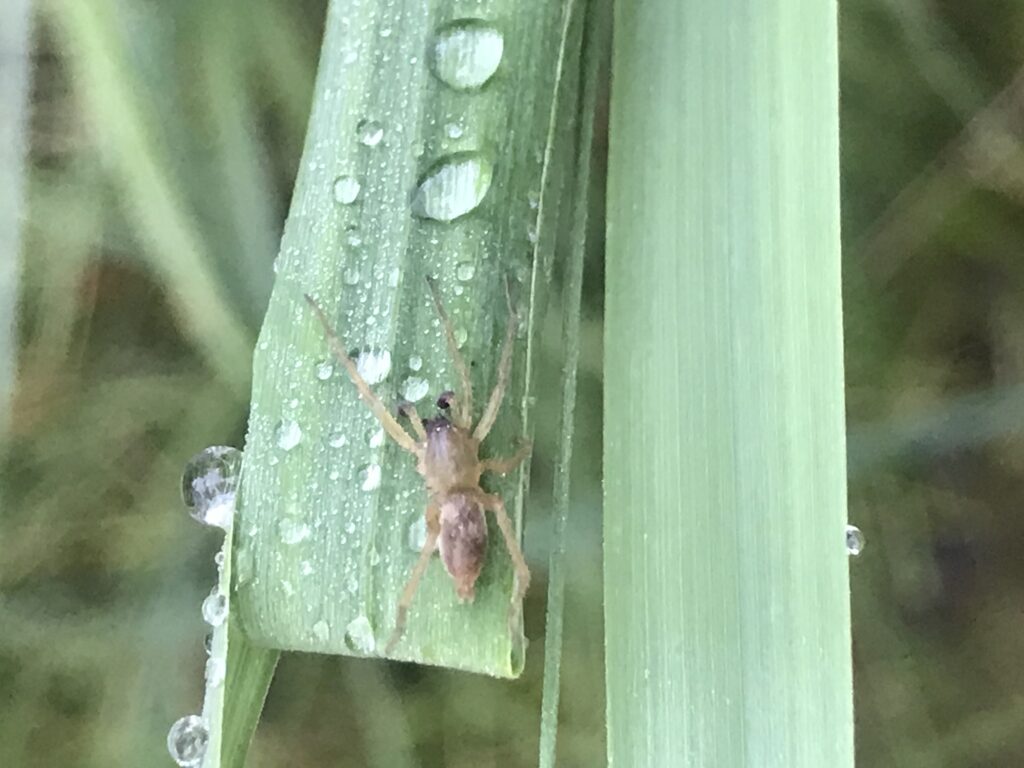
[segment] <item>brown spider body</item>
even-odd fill
[[[514,565],[516,581],[510,611],[517,612],[529,582],[529,571],[501,497],[486,493],[480,486],[481,475],[486,472],[505,474],[516,468],[530,453],[526,442],[514,456],[504,459],[479,459],[479,448],[494,424],[510,375],[516,316],[509,297],[509,322],[499,360],[497,381],[476,427],[472,423],[473,398],[468,368],[459,352],[454,333],[433,281],[428,280],[435,306],[444,327],[448,348],[460,380],[460,393],[445,392],[437,403],[445,412],[430,420],[421,421],[413,405],[405,404],[399,409],[409,420],[417,437],[410,436],[364,380],[319,306],[308,294],[306,298],[321,322],[331,349],[359,391],[360,396],[396,443],[415,457],[417,470],[423,478],[429,498],[426,509],[427,538],[396,608],[396,625],[385,652],[389,653],[401,637],[409,607],[435,549],[439,550],[444,567],[452,578],[459,602],[472,602],[476,583],[485,563],[488,534],[485,511],[492,511]]]

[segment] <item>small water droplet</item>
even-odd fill
[[[378,384],[386,378],[391,368],[391,353],[387,350],[368,350],[360,353],[356,361],[357,370],[369,385]]]
[[[414,520],[409,526],[407,536],[408,547],[413,551],[420,552],[425,544],[427,535],[426,518],[421,515]]]
[[[328,441],[328,445],[333,448],[340,448],[346,445],[348,441],[346,435],[340,431],[336,431],[329,436]]]
[[[351,49],[344,52],[343,56],[343,60],[345,64],[351,64],[355,63],[358,59],[358,52]]]
[[[398,286],[400,277],[400,272],[398,268],[393,268],[388,275],[388,285],[393,288]]]
[[[364,467],[359,473],[359,479],[360,485],[363,491],[373,491],[380,487],[382,476],[382,470],[379,464],[373,463]]]
[[[455,328],[453,332],[456,342],[457,347],[462,348],[468,339],[468,331],[464,328],[460,326]]]
[[[380,29],[380,35],[382,38],[386,38],[390,37],[392,33],[392,29],[388,27]]]
[[[457,279],[464,282],[469,281],[474,277],[476,267],[474,263],[469,261],[459,263],[456,268],[456,275]]]
[[[445,125],[445,132],[448,137],[452,139],[458,139],[463,136],[464,130],[461,125],[454,123],[449,123]]]
[[[340,204],[348,205],[354,203],[358,197],[361,190],[360,182],[352,176],[346,175],[337,178],[334,183],[333,190],[335,200]]]
[[[240,586],[248,582],[252,578],[254,570],[254,558],[252,550],[248,547],[243,547],[235,550],[234,557],[234,574],[237,580],[236,586]]]
[[[353,286],[358,285],[360,277],[359,269],[354,266],[345,269],[342,276],[343,281],[346,285]]]
[[[420,217],[449,222],[469,213],[477,208],[488,192],[492,180],[493,170],[491,163],[477,153],[458,153],[447,157],[427,171],[419,183],[412,202],[413,212]]]
[[[330,379],[334,372],[333,364],[329,360],[325,360],[318,363],[316,369],[316,378],[321,381],[326,381]]]
[[[242,455],[237,449],[226,446],[213,446],[192,457],[186,465],[182,478],[182,494],[185,505],[192,517],[202,523],[226,529],[230,524],[235,508],[235,497]]]
[[[204,600],[201,607],[202,616],[205,622],[213,627],[218,627],[223,623],[228,613],[228,604],[227,597],[219,592],[216,586]]]
[[[531,244],[536,245],[539,238],[537,229],[535,225],[530,225],[527,230],[527,238]]]
[[[309,527],[306,523],[290,518],[282,518],[278,523],[278,530],[281,542],[287,545],[292,545],[300,543],[310,536],[311,531]]]
[[[302,431],[298,424],[294,421],[289,419],[284,419],[278,424],[277,431],[277,446],[283,450],[289,451],[296,447],[302,441]]]
[[[373,147],[377,146],[383,138],[384,132],[383,126],[379,121],[373,120],[362,120],[357,127],[360,142],[366,146]]]
[[[408,365],[409,369],[413,371],[418,371],[422,368],[423,360],[421,356],[417,355],[413,355],[409,357]]]
[[[204,649],[207,655],[208,656],[212,654],[213,644],[213,631],[206,633],[204,640]]]
[[[363,239],[357,227],[348,227],[346,231],[345,239],[347,244],[353,248],[357,248],[363,244]]]
[[[503,36],[496,28],[479,19],[462,19],[448,24],[439,29],[436,35],[433,53],[433,66],[436,76],[450,87],[459,90],[479,88],[493,76],[499,66],[503,53]]]
[[[402,392],[404,399],[411,403],[415,403],[425,397],[429,390],[429,382],[422,378],[418,377],[409,377],[404,381]]]
[[[373,653],[376,648],[372,625],[366,616],[360,615],[351,621],[346,628],[345,640],[346,644],[350,649],[361,653],[368,654]]]
[[[311,575],[314,571],[312,563],[307,560],[303,560],[300,565],[300,571],[302,575],[307,576]]]
[[[330,637],[330,626],[328,622],[320,618],[312,627],[312,632],[316,640],[321,643],[326,643]]]
[[[218,569],[218,570],[222,569],[223,565],[225,561],[225,554],[224,550],[219,550],[214,557],[214,562]]]
[[[853,556],[857,556],[861,554],[866,544],[866,540],[862,531],[855,526],[847,525],[846,528],[845,538],[846,548],[849,555]]]
[[[179,719],[171,726],[167,738],[167,746],[172,759],[180,766],[184,768],[193,768],[200,765],[205,755],[209,739],[208,729],[203,719],[195,715],[189,715]]]
[[[225,661],[223,659],[211,657],[207,661],[205,669],[205,677],[207,685],[212,688],[217,688],[224,682],[226,671]]]
[[[528,200],[529,207],[534,210],[538,209],[540,200],[539,193],[535,191],[530,191],[527,196]]]
[[[385,433],[383,429],[372,430],[368,443],[371,448],[379,448],[385,443]]]

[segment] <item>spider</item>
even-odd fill
[[[444,566],[452,578],[459,602],[473,602],[475,583],[483,567],[488,534],[484,511],[492,510],[515,569],[516,585],[511,604],[513,609],[521,603],[529,584],[529,570],[501,496],[485,492],[480,485],[481,474],[489,472],[505,475],[517,467],[529,456],[531,445],[526,441],[512,457],[480,459],[478,449],[493,427],[510,378],[513,344],[518,320],[506,285],[509,320],[499,360],[497,380],[476,427],[472,425],[473,399],[469,371],[456,342],[452,325],[444,308],[435,281],[426,278],[432,299],[445,331],[447,346],[459,379],[460,392],[445,392],[437,399],[438,416],[421,421],[413,404],[404,402],[397,410],[408,418],[415,433],[415,439],[400,424],[359,373],[321,307],[307,293],[305,297],[319,319],[331,351],[346,370],[360,396],[393,440],[416,458],[416,469],[423,478],[429,499],[425,510],[427,535],[417,561],[398,601],[395,627],[384,652],[390,653],[404,632],[408,611],[435,549],[439,549]]]

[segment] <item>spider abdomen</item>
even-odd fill
[[[477,501],[469,495],[455,491],[440,500],[440,534],[438,542],[441,557],[446,569],[453,579],[460,600],[473,601],[474,587],[483,565],[488,537],[486,521],[483,510]]]

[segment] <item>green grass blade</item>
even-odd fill
[[[210,657],[214,665],[222,663],[225,676],[222,685],[212,685],[208,674],[202,715],[210,731],[210,741],[203,768],[242,768],[255,730],[280,652],[253,646],[243,631],[235,609],[235,598],[231,591],[233,538],[230,531],[226,535],[222,551],[224,555],[218,586],[220,593],[228,596],[228,609],[227,620],[213,631]]]
[[[610,138],[605,359],[605,598],[609,763],[634,768],[666,765],[801,768],[853,766],[853,749],[848,568],[843,536],[846,514],[839,243],[836,12],[834,3],[748,1],[736,3],[620,3],[616,5]]]
[[[277,279],[254,360],[254,388],[236,541],[237,594],[246,630],[258,644],[279,648],[357,655],[380,655],[393,626],[396,602],[417,557],[409,543],[427,499],[412,462],[382,432],[329,352],[319,325],[301,297],[308,291],[320,301],[348,348],[377,372],[375,390],[392,407],[402,398],[417,401],[423,416],[431,416],[432,398],[457,383],[426,285],[425,276],[436,276],[472,374],[478,414],[494,379],[497,353],[506,320],[504,289],[507,278],[524,324],[516,347],[512,386],[483,455],[510,455],[526,423],[532,339],[551,257],[546,231],[534,229],[539,210],[557,210],[542,179],[560,39],[561,4],[523,4],[492,0],[472,6],[473,20],[463,20],[451,3],[331,3],[305,148],[279,258]],[[407,633],[395,657],[507,676],[518,674],[523,661],[521,627],[508,625],[512,565],[494,528],[473,606],[457,605],[451,582],[438,563],[432,563],[411,610]],[[524,479],[518,472],[487,487],[502,495],[517,525],[521,522]]]
[[[608,42],[606,19],[610,21],[610,4],[598,1],[577,6],[577,12],[583,17],[579,22],[585,45],[581,61],[582,85],[578,116],[580,122],[576,151],[571,240],[572,248],[564,278],[562,328],[564,355],[562,367],[562,403],[558,429],[559,443],[553,485],[553,533],[549,564],[539,762],[540,768],[552,768],[556,765],[566,573],[566,534],[570,504],[571,469],[577,382],[577,370],[580,352],[581,299],[590,195],[590,173],[598,76]]]

